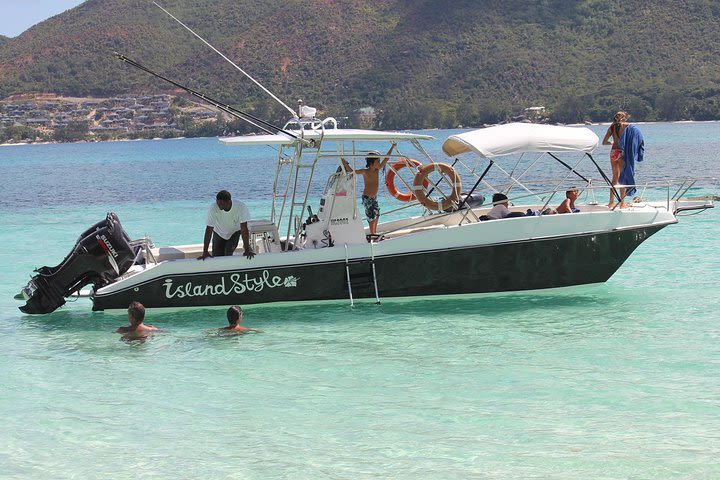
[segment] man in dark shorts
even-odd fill
[[[249,259],[253,258],[255,254],[249,244],[249,233],[247,223],[251,217],[246,206],[241,202],[237,201],[233,202],[229,191],[223,190],[216,195],[216,201],[210,208],[207,215],[202,255],[198,259],[203,260],[209,256],[231,256],[237,247],[240,237],[242,236],[244,251],[243,255]],[[209,251],[209,246],[212,237],[212,255]]]

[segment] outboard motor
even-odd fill
[[[22,295],[27,303],[19,309],[24,313],[35,314],[50,313],[65,303],[65,298],[80,290],[83,286],[93,283],[95,290],[106,285],[127,271],[134,262],[136,253],[130,243],[130,239],[114,213],[108,213],[106,219],[94,225],[81,234],[74,248],[59,265],[52,267],[45,266],[35,270],[37,273],[22,290]]]

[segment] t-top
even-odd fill
[[[233,200],[231,209],[227,212],[219,208],[215,201],[211,206],[207,214],[206,225],[213,227],[213,231],[223,239],[228,240],[236,232],[240,230],[241,224],[250,220],[250,213],[246,206],[241,202]]]

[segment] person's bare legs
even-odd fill
[[[611,184],[613,187],[618,183],[620,173],[623,167],[623,160],[621,155],[615,161],[611,161],[612,172],[613,176],[612,177]],[[608,205],[609,208],[613,208],[615,204],[615,188],[611,188],[610,193],[610,201]],[[625,194],[621,193],[621,198],[623,198]]]
[[[619,204],[619,208],[626,208],[631,206],[629,203],[625,202],[626,191],[625,187],[620,189],[620,194],[621,200]]]
[[[379,222],[379,216],[373,220],[369,222],[369,227],[370,233],[371,235],[375,235],[377,230],[378,220]]]

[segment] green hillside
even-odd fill
[[[619,107],[630,111],[635,119],[720,119],[720,2],[709,0],[644,1],[548,0],[533,2],[522,0],[350,0],[346,1],[252,0],[165,0],[163,5],[291,105],[301,98],[327,115],[344,116],[361,107],[375,107],[380,125],[387,128],[474,125],[506,119],[533,105],[545,105],[555,121],[608,120]],[[44,92],[75,96],[109,96],[126,93],[171,91],[166,85],[115,60],[112,53],[115,49],[171,78],[242,108],[254,108],[257,114],[280,122],[285,116],[258,88],[147,0],[90,0],[80,6],[37,25],[16,38],[0,41],[0,98],[19,93]]]

